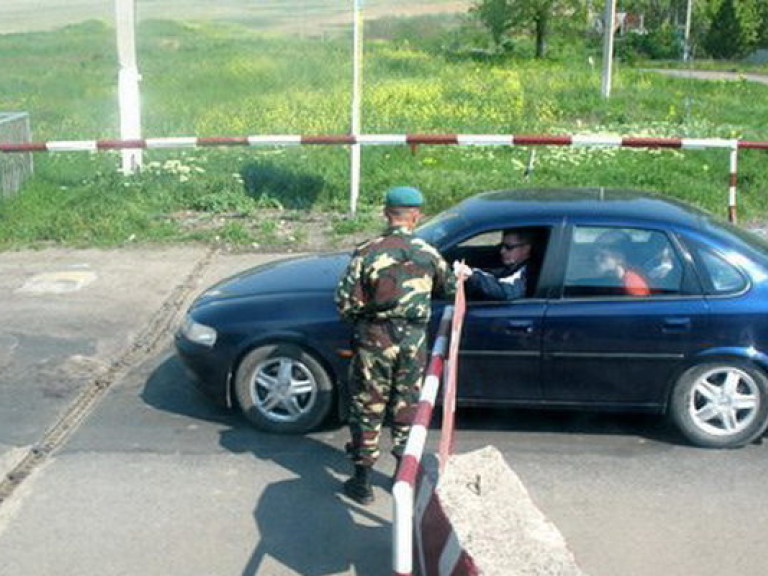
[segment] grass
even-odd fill
[[[0,249],[57,244],[76,246],[112,246],[130,243],[201,241],[241,246],[300,247],[311,240],[300,219],[320,213],[331,236],[365,233],[379,226],[377,211],[383,188],[404,183],[420,186],[428,196],[431,213],[481,190],[525,186],[617,186],[660,191],[724,215],[728,180],[727,151],[651,151],[618,149],[459,147],[421,146],[415,153],[405,147],[364,147],[360,214],[347,219],[349,176],[348,150],[337,147],[244,148],[147,151],[143,173],[126,179],[116,173],[118,153],[37,154],[34,176],[16,198],[0,203]],[[525,40],[511,58],[488,57],[464,48],[477,31],[446,16],[404,20],[389,19],[371,27],[366,47],[363,131],[368,133],[443,132],[484,133],[576,133],[768,139],[768,126],[762,121],[768,86],[747,82],[707,82],[665,77],[618,64],[611,99],[600,98],[600,69],[589,64],[590,49],[580,44],[554,46],[551,59],[537,62],[526,57]],[[149,136],[348,133],[351,66],[348,37],[300,38],[267,37],[242,26],[146,21],[138,29],[145,134]],[[0,66],[5,76],[0,88],[0,110],[27,110],[31,116],[35,140],[113,138],[118,134],[113,30],[97,21],[55,31],[0,36]],[[739,216],[744,221],[761,219],[768,208],[768,178],[763,151],[740,153]],[[524,171],[535,152],[533,173]]]

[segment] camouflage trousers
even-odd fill
[[[350,400],[349,424],[351,435],[351,444],[347,446],[349,455],[356,464],[373,466],[380,455],[379,445],[382,427],[385,421],[391,426],[393,448],[392,453],[398,457],[402,455],[418,402],[427,355],[426,344],[426,326],[397,320],[375,322],[359,321],[354,326],[353,347],[354,356],[351,363],[349,384]]]

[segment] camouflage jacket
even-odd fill
[[[390,228],[380,237],[358,246],[337,288],[335,297],[337,308],[342,317],[349,320],[365,320],[402,319],[412,322],[428,322],[431,313],[430,303],[432,294],[447,298],[455,294],[455,277],[443,258],[434,248],[404,228]]]

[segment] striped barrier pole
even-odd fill
[[[409,145],[414,151],[419,145],[500,146],[559,146],[592,147],[660,148],[697,150],[723,148],[731,150],[731,169],[729,181],[728,217],[731,222],[736,222],[736,152],[740,149],[768,150],[768,141],[753,141],[713,138],[646,137],[599,135],[516,135],[494,134],[378,134],[370,135],[360,134],[344,135],[333,134],[329,135],[266,135],[219,137],[182,137],[111,140],[55,141],[20,143],[0,143],[0,153],[39,152],[66,152],[115,150],[166,149],[206,147],[244,146],[334,145],[352,146],[357,150],[359,145]],[[354,197],[351,201],[353,213],[356,202]]]
[[[715,148],[768,150],[768,141],[752,141],[711,138],[683,138],[586,135],[512,135],[486,134],[377,134],[369,135],[330,134],[326,135],[264,135],[213,137],[171,137],[159,138],[49,141],[20,143],[0,143],[0,152],[6,153],[23,152],[73,152],[133,149],[170,149],[204,147],[248,146],[332,145],[402,145],[417,146],[422,145],[497,146],[552,146],[649,148],[698,150]]]
[[[447,306],[444,311],[440,323],[423,384],[419,402],[393,489],[393,575],[398,576],[410,576],[413,572],[413,537],[414,495],[417,477],[421,468],[421,459],[424,452],[428,429],[437,395],[447,347],[448,334],[454,307]]]
[[[737,223],[736,201],[737,181],[738,151],[738,146],[734,146],[731,150],[730,155],[729,191],[728,212],[728,218],[730,222]]]
[[[451,328],[451,334],[448,355],[445,364],[443,395],[443,415],[440,439],[438,451],[439,455],[439,464],[441,473],[454,449],[454,432],[456,397],[456,390],[458,363],[458,352],[466,305],[464,286],[464,279],[462,276],[457,283],[457,290]]]

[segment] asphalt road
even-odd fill
[[[334,426],[305,437],[270,436],[250,429],[239,416],[215,407],[194,390],[172,350],[170,331],[192,294],[214,280],[266,257],[210,255],[199,249],[163,251],[0,253],[0,327],[0,463],[7,474],[94,381],[101,379],[103,393],[89,407],[80,426],[62,436],[54,451],[39,460],[0,505],[0,575],[174,574],[311,574],[390,574],[391,501],[386,489],[392,463],[385,459],[375,480],[377,501],[369,508],[356,507],[337,493],[349,469],[342,452],[347,431]],[[458,413],[457,451],[462,452],[494,444],[523,481],[539,507],[562,531],[582,568],[591,575],[763,575],[768,564],[768,550],[761,544],[768,525],[764,484],[768,469],[765,446],[757,445],[727,452],[689,448],[661,420],[650,418],[514,411],[463,410]]]

